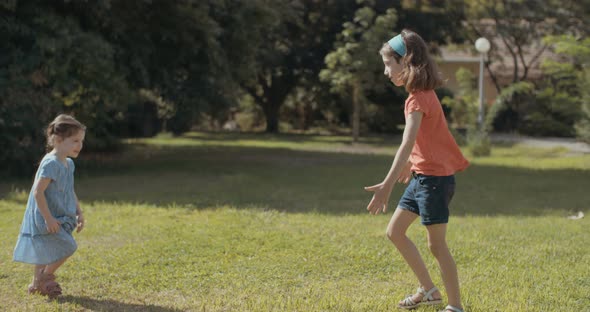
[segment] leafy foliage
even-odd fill
[[[370,90],[383,90],[385,85],[381,74],[383,65],[377,52],[385,40],[390,37],[397,20],[395,9],[389,9],[382,15],[378,15],[370,6],[364,6],[356,11],[353,21],[344,23],[343,29],[336,42],[334,51],[330,52],[325,58],[326,68],[321,71],[319,76],[321,80],[330,83],[332,91],[344,97],[352,98],[353,110],[353,134],[356,140],[359,134],[359,128],[361,107],[370,104],[365,94]]]
[[[250,78],[243,82],[242,86],[262,109],[266,120],[266,132],[279,132],[279,112],[290,96],[298,97],[297,93],[301,93],[301,89],[310,94],[307,98],[326,98],[323,89],[325,85],[318,81],[317,75],[322,68],[324,56],[331,50],[335,35],[340,31],[342,23],[347,20],[354,11],[356,6],[354,0],[341,1],[337,0],[316,1],[312,0],[300,0],[302,1],[270,2],[268,7],[273,9],[277,17],[273,19],[274,23],[265,29],[261,29],[259,40],[249,44],[256,49],[254,67],[250,74]],[[329,107],[333,103],[326,103],[323,108]],[[322,86],[318,90],[317,85]]]
[[[1,53],[4,57],[0,63],[1,103],[0,116],[2,131],[1,141],[4,146],[1,158],[6,161],[8,172],[32,172],[36,160],[41,158],[44,139],[44,127],[58,112],[65,111],[75,115],[92,130],[87,135],[88,145],[91,149],[111,146],[115,140],[113,136],[113,125],[116,117],[124,110],[129,92],[124,81],[115,69],[112,47],[99,36],[83,31],[73,18],[64,18],[51,8],[43,8],[26,3],[13,8],[12,14],[1,25],[5,44]]]
[[[582,38],[588,34],[588,27],[584,21],[588,19],[587,1],[552,1],[525,0],[521,1],[498,1],[492,2],[466,1],[466,20],[469,27],[468,35],[474,42],[477,37],[484,36],[491,40],[492,47],[489,53],[488,71],[499,92],[510,84],[526,81],[534,83],[535,90],[526,95],[522,94],[511,96],[512,102],[505,102],[503,110],[498,112],[494,129],[502,131],[518,131],[525,134],[547,136],[575,136],[575,130],[573,126],[580,118],[580,92],[576,81],[580,75],[579,71],[580,63],[570,64],[570,59],[581,49],[570,43],[568,52],[561,54],[568,57],[561,60],[543,59],[555,44],[560,34]],[[543,38],[553,38],[548,41]]]
[[[448,105],[451,110],[450,115],[453,125],[458,128],[466,129],[475,125],[477,117],[478,103],[477,105],[478,97],[477,90],[473,87],[474,77],[471,71],[462,67],[456,72],[456,79],[458,83],[458,91],[454,98],[448,96],[443,98],[442,104]]]
[[[590,142],[590,53],[590,38],[585,38],[579,39],[571,35],[564,35],[555,37],[547,37],[545,40],[554,44],[556,52],[569,57],[572,63],[544,62],[545,70],[558,82],[556,87],[559,88],[559,92],[555,91],[559,96],[559,105],[569,115],[571,114],[570,120],[577,120],[575,127],[577,136],[587,142]]]
[[[5,3],[1,5],[0,36],[4,43],[0,50],[0,130],[0,142],[3,148],[0,160],[6,160],[11,172],[32,172],[34,160],[41,158],[43,143],[43,128],[59,111],[73,114],[88,127],[86,150],[111,150],[118,146],[120,138],[132,133],[152,134],[163,125],[178,134],[189,130],[203,112],[218,119],[224,118],[227,108],[235,104],[240,84],[254,67],[256,43],[262,40],[260,36],[270,23],[281,24],[280,15],[264,1],[220,1],[202,2],[142,1],[138,0],[85,2],[73,1],[40,2],[20,0]],[[140,95],[140,90],[157,95],[165,105],[153,106]]]
[[[503,127],[502,123],[506,122],[506,118],[502,118],[502,114],[506,114],[506,111],[512,111],[509,107],[509,103],[513,103],[514,99],[520,96],[531,96],[534,90],[534,85],[529,82],[520,82],[511,85],[503,89],[490,109],[486,116],[485,127],[485,131],[492,131],[492,129]]]

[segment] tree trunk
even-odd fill
[[[271,102],[263,104],[263,110],[265,115],[266,123],[266,133],[279,133],[279,110],[282,102],[276,103]]]
[[[353,93],[352,100],[353,104],[352,125],[353,142],[358,142],[359,137],[360,133],[360,112],[361,108],[360,97],[360,86],[358,82],[354,82],[353,87]]]
[[[264,103],[263,108],[265,115],[267,124],[266,128],[266,132],[273,133],[279,133],[279,111],[285,100],[295,85],[295,80],[291,73],[279,76],[271,76],[271,82],[264,81],[263,87],[264,93],[262,97]]]
[[[266,125],[266,132],[271,133],[279,133],[279,111],[287,96],[295,85],[295,77],[290,74],[278,76],[270,76],[269,80],[262,74],[258,76],[258,85],[262,90],[262,92],[258,92],[258,88],[250,86],[243,87],[254,99],[257,104],[262,108],[265,115]]]
[[[313,108],[310,102],[312,100],[308,98],[305,103],[304,105],[303,124],[303,130],[307,130],[310,128],[313,121]]]

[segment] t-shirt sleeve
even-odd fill
[[[48,178],[57,181],[59,169],[59,165],[56,160],[49,160],[41,163],[40,168],[40,172],[39,177],[42,178]]]
[[[418,111],[422,112],[424,115],[428,115],[428,106],[417,98],[415,97],[410,99],[407,103],[407,109],[406,107],[407,114],[409,114],[413,112]]]

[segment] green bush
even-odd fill
[[[512,131],[518,129],[522,113],[525,110],[521,107],[530,107],[529,103],[534,97],[534,90],[535,86],[530,82],[522,81],[510,85],[504,88],[498,96],[486,115],[485,126],[486,131]]]
[[[580,81],[582,88],[582,94],[581,115],[579,120],[575,127],[576,131],[577,137],[586,142],[590,144],[590,68],[586,68],[581,75],[582,79]]]
[[[584,118],[577,123],[576,128],[577,137],[583,141],[590,144],[590,103],[586,103],[587,108],[584,109],[588,112],[584,113],[589,117]]]
[[[522,133],[533,136],[546,136],[567,137],[571,137],[575,135],[575,131],[571,123],[568,124],[561,120],[557,120],[554,116],[537,111],[538,112],[533,112],[527,115],[522,122],[520,128]]]
[[[366,126],[369,131],[379,133],[399,133],[400,131],[397,125],[404,124],[404,120],[400,118],[400,115],[403,119],[403,106],[399,105],[386,105],[382,106],[372,105],[367,105],[363,119],[366,123]]]
[[[559,100],[555,103],[569,119],[564,122],[568,125],[572,124],[571,120],[575,121],[574,129],[578,138],[590,143],[590,69],[587,64],[590,64],[590,38],[583,35],[579,37],[568,34],[563,35],[549,36],[544,39],[545,43],[551,45],[557,53],[567,58],[568,62],[559,62],[548,60],[544,61],[542,65],[545,74],[550,75],[553,89],[559,90],[553,93],[560,95],[565,94],[560,98],[565,99],[565,106]]]
[[[483,131],[474,130],[472,131],[468,131],[467,140],[467,147],[472,156],[477,157],[489,156],[491,153],[491,144],[489,136],[487,132]]]
[[[454,138],[456,142],[459,146],[463,146],[467,145],[467,129],[463,128],[450,128],[450,131]]]
[[[450,109],[449,119],[452,126],[460,128],[466,128],[475,124],[477,117],[477,92],[473,86],[474,78],[472,72],[462,67],[456,72],[456,78],[459,85],[459,89],[456,96],[446,94],[442,96],[441,103]]]

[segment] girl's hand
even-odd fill
[[[411,170],[411,166],[412,166],[411,162],[407,162],[401,173],[399,179],[398,177],[398,182],[400,183],[407,184],[410,180],[412,175]]]
[[[60,231],[60,222],[55,219],[56,218],[51,217],[50,218],[46,220],[46,227],[49,233],[54,234]]]
[[[378,214],[381,212],[385,213],[386,212],[389,199],[392,189],[391,187],[387,187],[384,183],[381,183],[376,185],[363,188],[370,192],[374,192],[372,199],[366,209],[372,214]]]
[[[83,230],[85,224],[85,220],[83,214],[80,212],[77,216],[77,228],[76,232],[78,233]]]

